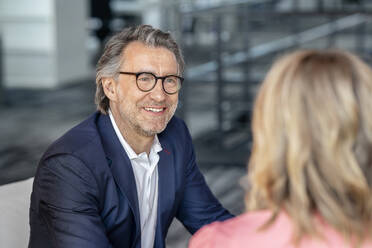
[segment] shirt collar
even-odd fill
[[[110,109],[108,109],[109,116],[114,129],[116,134],[119,139],[119,140],[127,154],[130,160],[136,159],[137,158],[141,155],[139,154],[137,155],[133,149],[131,147],[126,141],[122,135],[117,125]],[[155,135],[152,146],[151,146],[149,155],[153,153],[155,154],[161,151],[162,149],[161,145],[158,138],[157,134],[155,134]]]

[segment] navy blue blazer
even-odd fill
[[[72,248],[141,247],[140,219],[135,179],[130,161],[115,132],[108,116],[97,112],[80,124],[69,131],[49,147],[41,159],[34,181],[30,210],[30,248],[61,247]],[[158,135],[163,150],[159,153],[160,159],[158,163],[159,185],[157,222],[154,247],[165,247],[165,239],[169,227],[174,217],[180,220],[190,233],[194,233],[204,225],[217,220],[224,220],[233,216],[228,211],[224,209],[211,192],[197,166],[191,138],[186,126],[179,118],[173,117],[163,132]]]

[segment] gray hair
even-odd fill
[[[173,52],[177,61],[180,75],[182,74],[184,69],[184,59],[181,50],[176,42],[172,37],[169,32],[164,32],[149,25],[139,25],[141,26],[127,28],[111,37],[106,44],[102,55],[97,64],[96,73],[96,88],[95,101],[98,110],[106,115],[109,107],[109,101],[104,92],[102,84],[102,78],[107,77],[111,77],[117,79],[118,75],[118,71],[122,63],[123,63],[122,54],[124,50],[128,45],[130,43],[134,41],[139,41],[149,46],[156,47],[163,47]]]

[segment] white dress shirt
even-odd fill
[[[154,246],[157,217],[158,195],[158,169],[157,165],[159,160],[158,152],[162,151],[162,148],[157,136],[155,136],[150,152],[149,157],[146,152],[137,155],[125,140],[117,126],[110,110],[109,111],[109,115],[116,134],[120,141],[131,162],[135,178],[139,205],[141,229],[141,248],[150,248]]]

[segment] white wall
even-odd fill
[[[85,47],[88,33],[86,26],[88,5],[87,0],[0,0],[0,31],[3,42],[3,80],[6,87],[15,88],[15,87],[30,88],[51,88],[63,85],[78,79],[86,78],[89,72],[88,55]]]

